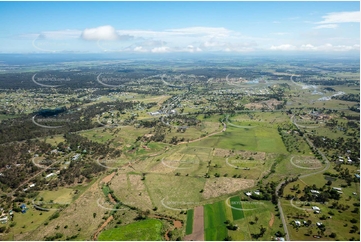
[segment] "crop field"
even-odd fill
[[[188,235],[192,233],[193,231],[193,225],[194,213],[194,209],[191,209],[187,211],[187,215],[186,224],[185,234]]]
[[[163,225],[159,220],[151,219],[146,219],[148,220],[133,223],[131,224],[103,231],[98,238],[99,241],[141,241],[139,240],[146,241],[159,241],[163,240],[161,233]]]
[[[244,218],[244,214],[242,208],[241,200],[240,200],[239,196],[235,196],[237,197],[231,197],[230,200],[230,204],[232,207],[232,214],[233,220],[238,220]]]
[[[205,240],[209,241],[212,240],[222,240],[228,235],[226,225],[224,222],[228,219],[231,219],[226,217],[227,212],[225,210],[229,208],[225,205],[224,201],[222,201],[211,204],[204,205],[204,220],[205,236]]]

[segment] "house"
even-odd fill
[[[51,173],[47,175],[46,174],[45,178],[48,178],[55,175],[54,173]]]
[[[80,156],[80,154],[76,154],[72,157],[72,161],[76,161]]]
[[[285,238],[281,237],[275,237],[274,240],[277,241],[285,241]]]
[[[27,208],[25,204],[22,204],[20,207],[22,211],[20,212],[25,213],[26,213]]]
[[[316,222],[316,224],[318,227],[322,225],[322,223],[320,222]]]
[[[301,222],[297,220],[294,221],[294,222],[296,226],[301,226]]]
[[[315,206],[313,206],[312,209],[314,211],[321,211],[321,209],[319,207]]]
[[[316,194],[320,194],[320,192],[316,190],[310,190],[311,193]]]
[[[359,174],[355,174],[355,177],[359,179],[360,179],[360,175]]]
[[[29,184],[29,188],[35,187],[36,184],[34,183],[30,185]]]
[[[160,115],[161,113],[158,111],[154,112],[150,112],[147,114],[150,114],[152,116]]]
[[[260,195],[260,192],[257,190],[252,193],[255,193],[253,194]]]
[[[9,217],[5,216],[0,218],[0,222],[3,224],[7,223],[8,219],[8,218]]]
[[[332,189],[334,190],[341,191],[343,189],[338,187],[333,187]]]
[[[247,196],[251,196],[253,194],[251,192],[247,192],[245,193]]]

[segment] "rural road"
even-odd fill
[[[324,169],[312,173],[306,174],[299,176],[299,178],[302,178],[322,173],[328,169],[329,169],[330,165],[330,163],[326,156],[317,148],[314,145],[309,139],[306,134],[305,135],[304,133],[306,142],[312,147],[321,155],[323,159],[326,163],[326,165]],[[285,239],[288,241],[290,241],[289,234],[287,226],[286,221],[282,208],[280,200],[280,198],[278,198],[278,202],[277,204],[280,214],[281,220],[283,225],[284,231],[286,234]],[[278,191],[279,191],[281,187],[286,181],[282,181],[276,188],[276,196],[278,196]],[[294,114],[291,118],[291,122],[299,129],[300,129],[298,125],[294,120]]]
[[[283,226],[285,234],[286,232],[285,239],[288,241],[290,241],[289,232],[287,226],[287,225],[284,214],[282,208],[280,200],[280,198],[278,198],[278,202],[277,204],[280,214],[280,216]],[[275,191],[277,198],[278,196],[278,192],[281,187],[286,181],[282,181],[276,188],[276,191]]]

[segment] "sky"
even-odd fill
[[[288,52],[309,53],[335,53],[354,54],[360,52],[360,5],[358,1],[347,2],[343,1],[323,2],[296,2],[290,1],[274,2],[139,2],[0,2],[0,53],[126,53],[229,53],[284,53]]]

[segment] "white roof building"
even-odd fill
[[[320,194],[320,192],[316,190],[310,190],[310,192],[316,194]]]
[[[45,178],[48,178],[55,175],[54,173],[51,173],[47,175],[46,174]]]

